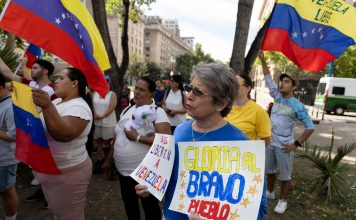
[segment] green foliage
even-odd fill
[[[149,77],[155,81],[159,79],[162,79],[163,72],[162,71],[160,67],[159,69],[159,66],[153,62],[148,62],[147,65],[146,72],[145,70],[145,75],[149,76]]]
[[[145,6],[149,7],[149,5],[157,1],[155,0],[131,0],[130,2],[130,6],[129,19],[133,21],[135,23],[137,22],[141,13],[141,9],[140,11],[141,6]],[[116,14],[120,15],[121,18],[123,13],[122,7],[123,8],[121,5],[123,0],[109,0],[107,1],[106,2],[106,10],[109,15],[113,15]]]
[[[14,72],[18,66],[18,61],[17,63],[18,57],[18,55],[12,51],[9,47],[3,46],[0,49],[0,56],[2,60],[6,63],[9,68]]]
[[[356,78],[356,46],[351,46],[337,59],[335,60],[333,70],[333,74],[335,77],[339,77]],[[326,68],[325,72],[326,74],[329,68]]]
[[[185,82],[189,82],[190,74],[192,71],[193,66],[198,64],[205,63],[210,63],[215,62],[214,60],[209,53],[205,54],[203,50],[201,44],[197,43],[194,50],[192,55],[190,54],[184,54],[178,57],[176,60],[175,70],[180,73],[182,77]]]
[[[133,54],[132,56],[131,54],[129,61],[130,59],[129,66],[127,72],[127,74],[133,77],[138,78],[142,76],[146,73],[147,69],[147,63],[144,59],[137,56],[138,55]]]
[[[336,153],[333,157],[332,152],[333,147],[334,149],[334,130],[332,130],[332,135],[331,142],[330,146],[326,146],[327,152],[316,145],[312,146],[305,144],[303,152],[297,154],[299,157],[304,158],[312,162],[313,166],[318,170],[320,175],[317,176],[312,180],[314,184],[311,188],[314,193],[317,189],[320,196],[325,196],[328,202],[337,201],[346,199],[344,192],[345,180],[344,175],[347,170],[347,165],[340,163],[343,157],[350,153],[356,149],[356,143],[351,144],[347,144],[338,148]]]

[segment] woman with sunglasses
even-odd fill
[[[191,81],[190,85],[185,85],[185,90],[187,93],[187,100],[186,107],[188,115],[192,117],[192,119],[178,126],[174,132],[176,153],[178,152],[178,142],[205,141],[227,141],[248,140],[248,138],[236,127],[224,120],[224,118],[230,111],[238,91],[239,86],[233,70],[222,64],[205,64],[194,67],[191,76]],[[187,215],[170,210],[169,209],[177,182],[178,176],[179,159],[177,153],[173,164],[174,165],[169,185],[167,191],[163,211],[164,219],[168,220],[173,219],[188,219]],[[136,185],[136,193],[143,197],[149,195],[144,185]]]
[[[170,89],[167,90],[164,96],[162,104],[162,108],[164,109],[167,114],[170,121],[172,134],[173,134],[174,130],[175,130],[176,126],[186,121],[185,113],[186,113],[185,107],[186,99],[186,95],[184,94],[183,83],[182,77],[179,75],[173,75],[170,79]]]

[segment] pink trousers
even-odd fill
[[[36,177],[41,184],[42,188],[50,209],[53,213],[54,217],[54,220],[85,220],[84,211],[86,196],[92,173],[92,161],[88,157],[83,163],[76,165],[72,167],[61,169],[62,174],[58,175],[51,175],[40,173],[36,173]]]

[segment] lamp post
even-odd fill
[[[170,76],[173,76],[174,74],[174,67],[176,60],[177,59],[173,56],[170,56],[170,60],[171,66]]]

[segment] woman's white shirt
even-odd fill
[[[93,100],[93,108],[97,115],[103,115],[109,107],[111,99],[112,93],[114,92],[110,91],[106,94],[106,95],[104,99],[96,92],[94,93]],[[114,127],[117,123],[117,121],[115,111],[112,111],[109,115],[104,118],[96,120],[94,120],[94,124],[98,126],[105,127]]]
[[[70,167],[74,166],[83,162],[88,158],[88,154],[86,148],[86,144],[89,132],[90,132],[93,118],[91,110],[87,103],[81,98],[76,98],[65,102],[61,102],[62,99],[58,98],[52,102],[55,106],[58,112],[61,117],[68,116],[78,117],[85,120],[89,121],[83,131],[78,137],[71,141],[65,142],[59,142],[54,140],[47,130],[45,122],[42,114],[40,115],[45,131],[47,138],[48,143],[53,157],[59,169]]]
[[[148,152],[151,146],[140,143],[133,141],[128,140],[124,131],[124,126],[127,121],[131,119],[132,115],[136,109],[136,105],[130,108],[127,112],[123,111],[125,114],[120,116],[120,120],[115,128],[116,140],[114,146],[114,154],[115,164],[117,169],[121,175],[125,176],[129,176],[136,168],[142,161]],[[166,122],[169,123],[169,120],[165,112],[162,108],[158,107],[156,111],[156,117],[155,124]],[[155,107],[154,101],[152,104],[152,107]]]
[[[171,88],[168,95],[167,95],[165,102],[166,107],[171,110],[180,110],[184,109],[183,103],[183,99],[181,90],[177,90],[175,93]],[[185,114],[177,114],[173,117],[170,117],[168,114],[168,117],[170,121],[171,126],[176,126],[186,121],[186,119]]]

